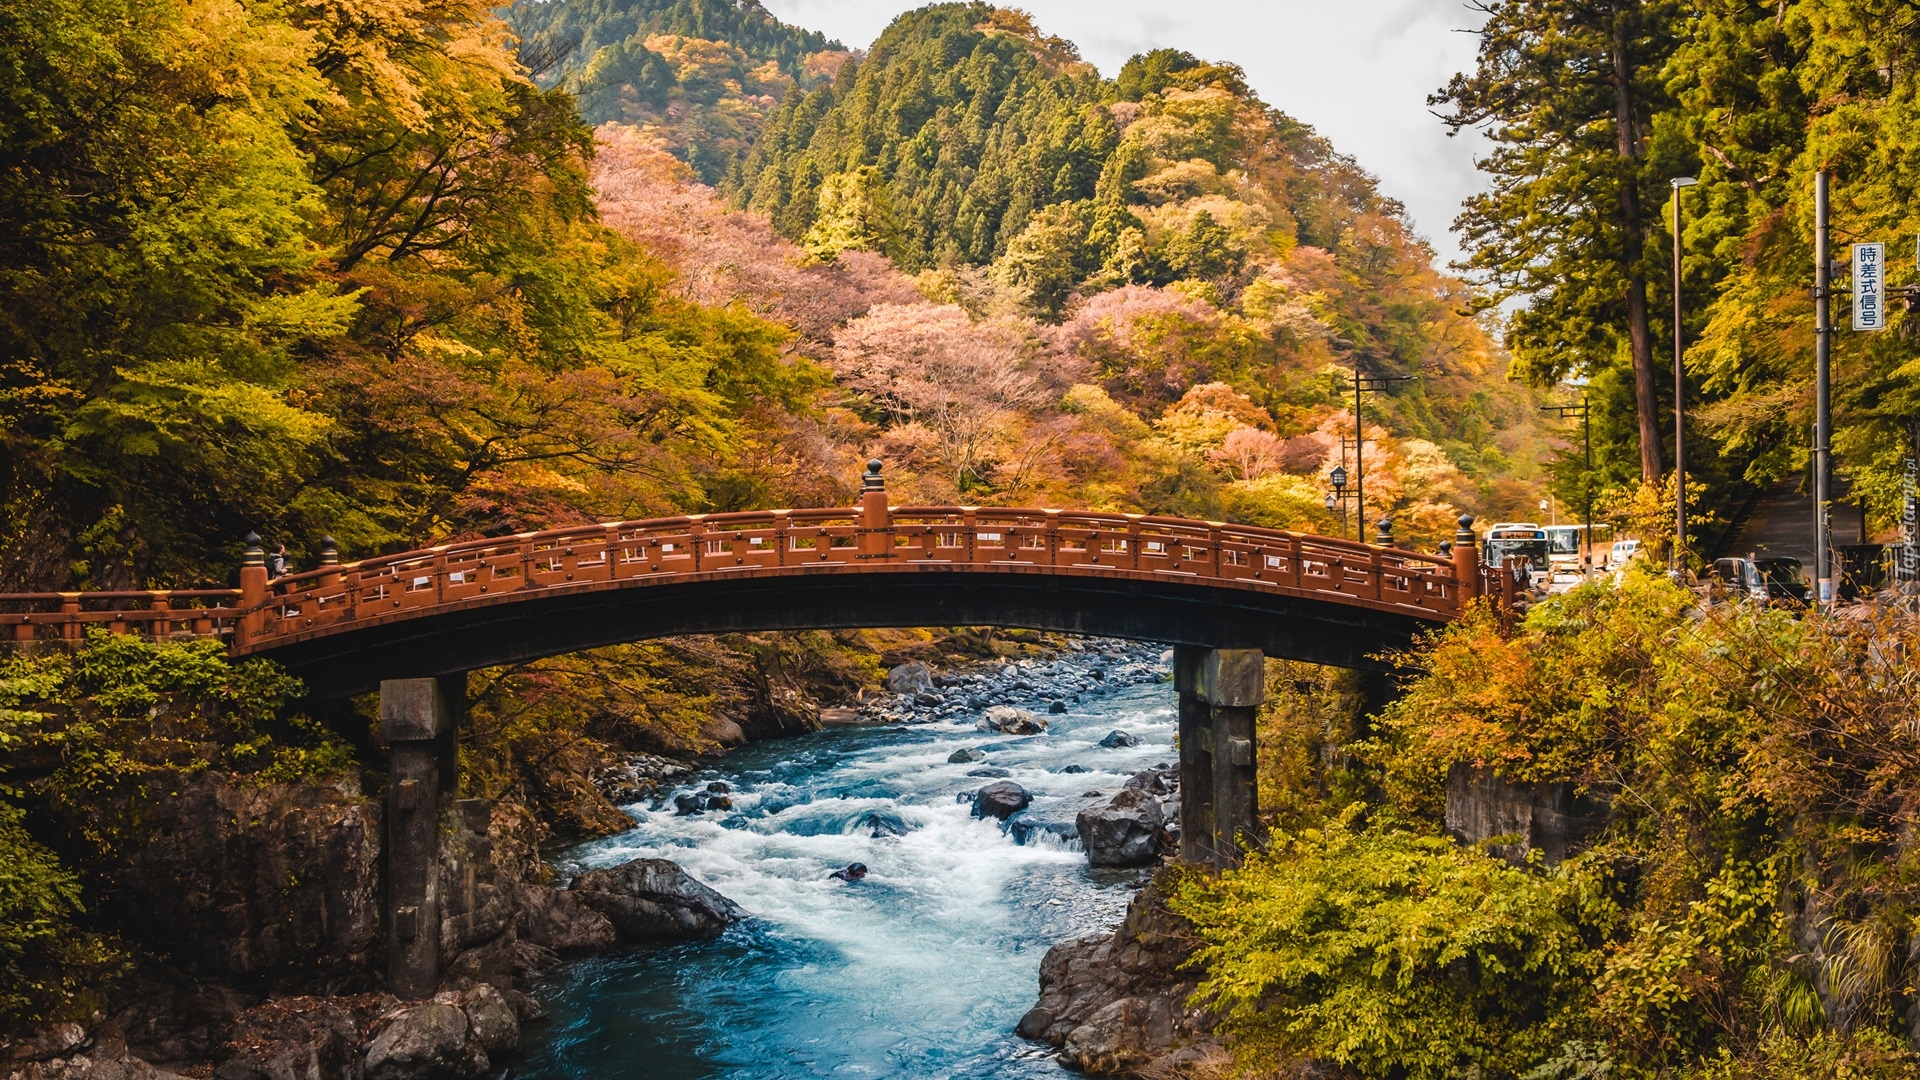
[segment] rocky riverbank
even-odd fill
[[[1165,869],[1135,896],[1121,925],[1110,933],[1090,936],[1051,947],[1041,964],[1039,1001],[1019,1022],[1019,1035],[1060,1048],[1060,1062],[1077,1071],[1104,1076],[1180,1076],[1225,1059],[1224,1047],[1212,1037],[1209,1014],[1186,1005],[1198,981],[1184,966],[1197,946],[1188,923],[1165,908]]]
[[[1043,716],[1063,713],[1070,707],[1129,686],[1163,681],[1170,674],[1171,655],[1161,648],[1113,639],[1069,639],[1056,657],[980,662],[941,672],[918,660],[900,665],[888,671],[886,695],[864,695],[846,720],[870,723],[926,723],[963,718],[999,706],[1023,709]]]

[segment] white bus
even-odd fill
[[[1601,561],[1591,555],[1604,545],[1611,546],[1613,526],[1605,524],[1597,524],[1592,527],[1592,537],[1584,537],[1588,528],[1583,525],[1546,525],[1549,558],[1552,572],[1557,575],[1563,574],[1580,575],[1584,566],[1598,565]]]

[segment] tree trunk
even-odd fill
[[[1619,193],[1624,261],[1628,279],[1627,297],[1630,345],[1644,482],[1658,483],[1664,470],[1648,314],[1646,282],[1642,266],[1644,234],[1637,188],[1638,147],[1633,114],[1632,67],[1628,53],[1628,25],[1635,0],[1616,0],[1613,6],[1613,64],[1616,89],[1616,146],[1622,163]]]

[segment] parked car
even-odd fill
[[[1712,582],[1725,589],[1735,598],[1762,604],[1789,604],[1803,606],[1810,601],[1811,590],[1802,577],[1800,560],[1789,558],[1723,558],[1715,561],[1711,575]]]
[[[1608,558],[1608,569],[1619,569],[1638,555],[1641,549],[1641,542],[1636,539],[1617,540],[1613,545]]]

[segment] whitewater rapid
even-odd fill
[[[853,1077],[960,1080],[1065,1076],[1048,1049],[1019,1040],[1011,1031],[1036,998],[1038,962],[1051,944],[1112,927],[1141,881],[1138,872],[1092,871],[1075,845],[1035,828],[1022,846],[998,821],[972,818],[966,796],[994,779],[966,775],[984,767],[1004,769],[1034,797],[1025,819],[1058,825],[1116,792],[1131,773],[1174,758],[1175,712],[1170,684],[1119,688],[1070,707],[1043,736],[1013,738],[975,731],[971,714],[937,724],[832,730],[741,750],[669,791],[663,803],[634,806],[635,829],[564,853],[559,866],[567,874],[641,857],[671,858],[753,915],[720,938],[597,957],[573,964],[536,991],[551,1018],[530,1028],[529,1053],[509,1076],[619,1080]],[[715,781],[729,785],[732,810],[676,816],[671,796]],[[871,867],[868,879],[852,885],[827,876],[855,860]],[[1097,744],[1115,728],[1138,737],[1137,746],[1110,749]],[[952,763],[948,757],[969,746],[986,751],[984,762]]]

